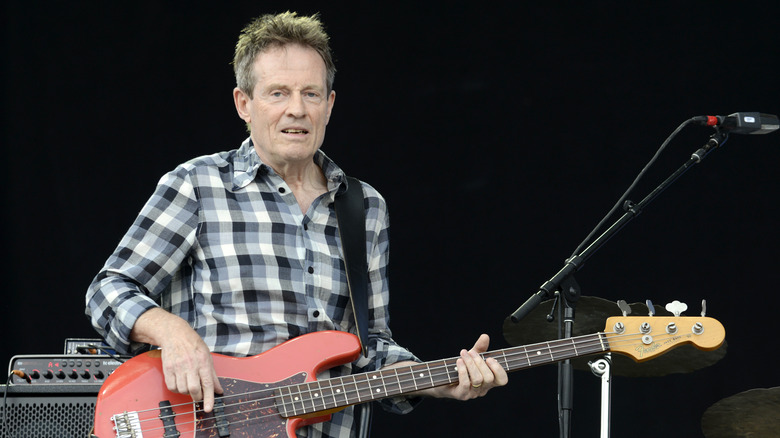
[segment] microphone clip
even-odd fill
[[[690,157],[697,163],[701,162],[711,151],[725,144],[729,135],[728,131],[721,129],[717,126],[714,126],[716,132],[712,134],[706,144],[693,153]]]

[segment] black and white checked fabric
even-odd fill
[[[187,320],[214,352],[238,356],[255,355],[301,334],[321,330],[337,330],[355,332],[333,203],[337,191],[347,182],[343,172],[320,150],[313,159],[322,167],[328,182],[328,192],[313,202],[307,213],[301,211],[289,187],[272,169],[261,162],[249,138],[238,149],[193,159],[165,175],[121,242],[89,287],[86,312],[98,332],[120,352],[129,353],[143,348],[128,339],[136,318],[149,309],[158,305]],[[374,370],[398,361],[418,359],[393,341],[388,324],[388,216],[385,201],[374,188],[362,183],[367,208],[366,237],[369,272],[369,357],[328,372],[321,378]],[[346,437],[351,435],[353,410],[349,408],[333,415],[333,421],[300,430],[302,436]],[[383,408],[397,412],[408,412],[413,405],[401,398],[383,401]]]

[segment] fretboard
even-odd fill
[[[454,383],[458,381],[456,362],[458,358],[451,358],[441,360],[388,369],[380,371],[346,376],[281,387],[276,391],[276,403],[280,414],[285,417],[299,416],[410,393],[420,390]],[[609,350],[607,338],[602,332],[582,336],[515,347],[483,353],[483,359],[494,358],[509,372]]]

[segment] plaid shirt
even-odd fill
[[[138,316],[157,305],[187,320],[213,352],[237,356],[255,355],[301,334],[323,330],[355,331],[333,202],[336,192],[347,184],[344,174],[321,150],[313,157],[326,176],[329,191],[313,202],[308,212],[302,212],[291,190],[274,170],[261,162],[249,138],[238,149],[193,159],[165,175],[125,236],[87,290],[87,313],[97,331],[121,353],[137,352],[145,346],[130,341],[130,332]],[[364,183],[367,250],[369,273],[369,356],[347,365],[329,370],[321,378],[375,370],[401,360],[417,360],[415,356],[394,342],[388,324],[388,216],[385,201],[375,189]],[[333,421],[298,430],[301,436],[345,437],[354,434],[352,406],[333,415]],[[405,398],[382,400],[383,408],[400,413],[411,411],[412,404]]]

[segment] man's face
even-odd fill
[[[326,128],[335,99],[335,92],[327,92],[325,63],[317,52],[311,48],[294,44],[281,47],[273,47],[258,55],[253,66],[256,82],[252,99],[236,87],[234,91],[234,98],[239,116],[250,125],[252,139],[257,153],[264,162],[277,170],[311,159],[323,142]]]

